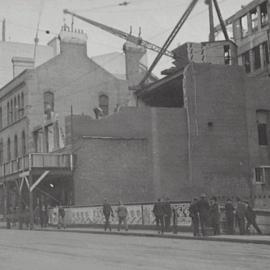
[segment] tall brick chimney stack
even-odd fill
[[[126,77],[129,86],[133,86],[138,85],[138,84],[144,76],[146,72],[147,68],[147,64],[146,49],[143,47],[127,41],[123,46],[123,50],[125,54],[126,70]]]
[[[87,35],[83,32],[84,31],[79,29],[75,29],[72,31],[67,25],[63,26],[59,35],[60,43],[60,53],[67,53],[65,52],[72,53],[77,53],[79,52],[85,55],[87,55]]]

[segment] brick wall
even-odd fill
[[[188,112],[190,123],[188,130],[189,136],[190,158],[189,162],[190,168],[190,185],[195,187],[195,194],[204,191],[211,195],[222,196],[249,196],[250,178],[247,128],[245,92],[244,86],[245,76],[241,67],[231,67],[219,65],[195,64],[190,64],[187,68],[184,75],[184,87],[186,102],[185,106]]]

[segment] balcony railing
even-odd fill
[[[0,168],[0,177],[8,176],[9,175],[20,172],[29,170],[31,168],[60,168],[72,170],[72,155],[70,154],[45,153],[44,153],[31,153],[27,155],[22,157],[18,157],[16,160],[12,160],[1,165]]]

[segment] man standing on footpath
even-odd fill
[[[190,218],[191,216],[192,222],[193,236],[195,237],[199,236],[199,220],[198,203],[198,199],[196,198],[194,198],[189,208]]]
[[[201,230],[202,236],[206,236],[206,227],[208,222],[209,214],[209,209],[210,207],[207,199],[205,194],[202,194],[200,200],[199,199],[197,206],[198,204],[198,209],[200,221]]]
[[[220,213],[219,206],[217,202],[217,199],[214,195],[211,199],[210,210],[210,215],[211,225],[213,229],[213,234],[215,235],[219,235],[220,233]]]
[[[171,199],[167,198],[166,199],[164,202],[164,211],[165,217],[164,215],[165,221],[165,232],[169,232],[170,230],[171,221],[172,211],[171,207],[170,200]]]
[[[239,229],[239,233],[242,235],[246,234],[245,233],[245,221],[246,207],[245,203],[238,197],[237,199],[236,214],[237,221]]]
[[[255,229],[256,229],[257,233],[261,235],[262,233],[262,232],[258,226],[256,220],[256,214],[254,210],[253,209],[251,202],[249,202],[247,206],[245,215],[247,220],[246,231],[248,234],[249,232],[249,228],[251,224]]]
[[[155,217],[157,229],[158,233],[164,233],[164,212],[162,204],[161,199],[157,199],[159,200],[154,204],[153,211],[153,213]]]
[[[105,222],[104,227],[105,233],[107,229],[112,230],[110,222],[110,219],[111,215],[112,217],[114,216],[113,211],[111,206],[105,198],[103,206],[103,214],[105,218]]]
[[[65,230],[66,225],[65,227],[65,219],[64,221],[65,215],[65,210],[63,206],[61,205],[63,204],[60,204],[58,210],[58,228],[59,230],[62,226]]]
[[[225,206],[225,212],[227,233],[230,234],[234,234],[234,210],[235,210],[231,199],[227,199]]]
[[[128,231],[127,218],[128,211],[127,210],[126,206],[120,201],[119,200],[119,205],[117,209],[118,221],[119,221],[118,224],[118,231],[120,231],[122,224],[123,222],[124,224],[125,231]]]

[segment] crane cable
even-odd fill
[[[39,12],[37,25],[36,32],[34,40],[35,43],[34,48],[34,53],[33,57],[34,63],[34,65],[36,60],[37,46],[39,41],[38,37],[40,24],[41,18],[42,13],[44,5],[44,0],[41,0],[40,5],[40,7]]]

